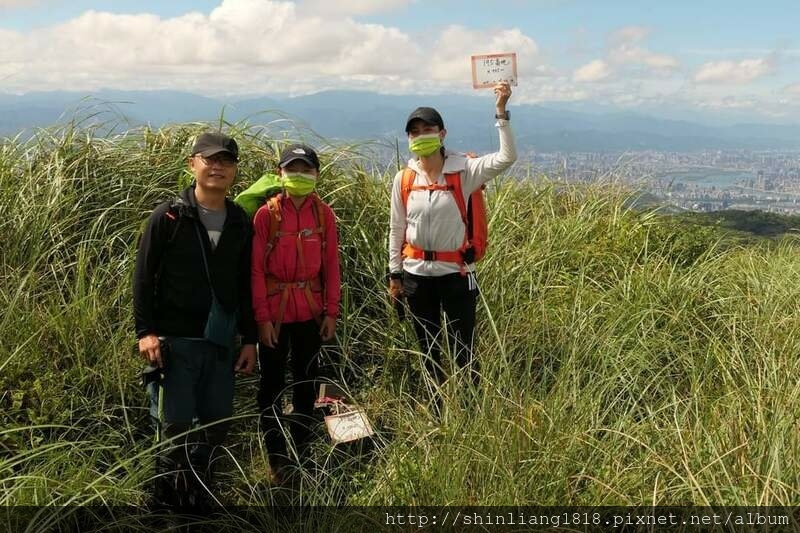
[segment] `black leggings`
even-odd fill
[[[460,369],[469,365],[473,382],[476,386],[479,381],[479,363],[473,356],[473,347],[476,306],[478,292],[477,287],[470,289],[468,277],[457,273],[434,277],[415,275],[404,271],[403,280],[403,287],[413,318],[414,329],[422,351],[430,356],[425,358],[425,367],[439,385],[445,380],[442,370],[440,341],[442,337],[441,312],[445,313],[450,349]]]
[[[318,357],[321,345],[319,326],[315,320],[305,322],[283,323],[276,348],[270,348],[260,343],[258,344],[261,375],[258,399],[267,450],[271,457],[286,455],[286,442],[281,426],[287,421],[298,452],[303,452],[310,435],[310,428],[313,418],[313,405],[316,398],[316,380],[318,376]],[[288,420],[282,416],[281,398],[286,386],[287,359],[290,359],[293,385],[292,402],[294,415]]]

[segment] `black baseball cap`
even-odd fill
[[[434,109],[430,107],[418,107],[408,117],[405,130],[408,134],[410,125],[412,121],[418,119],[430,125],[437,125],[440,129],[444,129],[444,124],[441,115]]]
[[[199,154],[206,157],[209,157],[219,153],[229,153],[234,159],[238,161],[238,146],[235,140],[221,133],[206,132],[199,135],[196,139],[191,155]]]
[[[319,170],[320,164],[318,157],[314,149],[307,145],[298,143],[287,146],[282,152],[279,162],[279,167],[283,168],[294,160],[302,160],[316,169]]]

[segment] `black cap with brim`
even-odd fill
[[[292,144],[283,150],[279,162],[279,167],[283,168],[293,161],[300,160],[305,162],[319,171],[320,163],[317,155],[314,149],[307,145],[303,144]]]
[[[405,130],[408,134],[411,123],[415,120],[421,120],[427,124],[439,126],[440,129],[444,129],[443,119],[439,113],[435,109],[428,107],[418,107],[408,117]]]
[[[238,162],[238,146],[235,140],[221,133],[211,133],[207,132],[198,136],[192,149],[192,155],[200,154],[205,157],[209,157],[221,153],[226,153],[230,155]]]

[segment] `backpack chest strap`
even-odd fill
[[[323,288],[321,278],[316,278],[309,280],[305,280],[289,282],[280,282],[273,276],[267,275],[265,281],[268,295],[280,294],[278,313],[274,321],[275,333],[279,335],[289,298],[290,290],[302,290],[314,318],[318,324],[322,322],[322,310],[318,304],[314,301],[313,292],[322,292]]]
[[[452,191],[453,187],[448,184],[440,184],[436,184],[420,185],[413,185],[409,188],[409,192],[412,191]]]
[[[298,231],[277,231],[274,236],[277,238],[289,237],[288,236],[299,238],[307,238],[315,234],[323,234],[323,227],[317,227],[315,228],[308,228]]]
[[[450,191],[453,195],[455,201],[461,215],[462,220],[466,226],[468,216],[466,203],[464,197],[461,181],[461,171],[449,172],[444,174],[445,184],[438,183],[432,184],[419,185],[415,183],[417,173],[410,168],[406,168],[403,173],[401,180],[401,198],[403,203],[407,208],[408,202],[408,197],[412,191]]]
[[[279,292],[287,291],[293,289],[307,289],[313,292],[322,292],[322,285],[321,281],[318,277],[308,280],[285,282],[279,281],[274,276],[268,275],[266,279],[267,294],[271,296]]]

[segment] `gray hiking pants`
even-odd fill
[[[203,339],[176,337],[166,337],[167,350],[162,356],[164,363],[164,378],[160,384],[151,383],[148,387],[151,403],[150,413],[161,441],[182,435],[159,454],[157,472],[163,473],[174,470],[184,470],[191,465],[202,477],[211,473],[213,450],[223,443],[230,425],[228,421],[220,421],[228,418],[232,415],[234,384],[234,355],[232,350],[222,348]],[[201,427],[189,432],[196,423]]]

